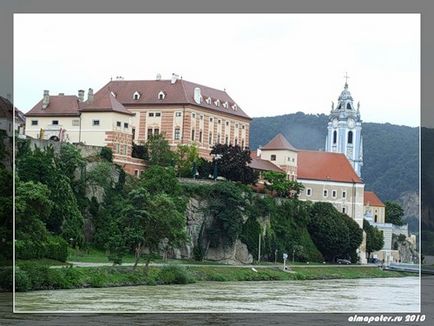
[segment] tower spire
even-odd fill
[[[345,79],[345,89],[349,88],[348,87],[348,79],[351,77],[349,77],[347,72],[346,72],[344,77]]]

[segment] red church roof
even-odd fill
[[[298,160],[297,164],[298,168],[297,173],[297,178],[300,179],[312,180],[329,181],[349,183],[363,183],[357,175],[350,163],[344,154],[316,151],[298,151]]]
[[[374,192],[366,191],[364,193],[364,204],[365,206],[369,205],[370,206],[374,206],[385,207],[384,203],[380,200]]]
[[[270,141],[264,146],[260,149],[263,150],[286,150],[297,151],[297,149],[291,144],[288,141],[281,133],[279,133]]]
[[[90,103],[83,103],[82,107],[79,111],[86,112],[113,112],[131,115],[135,115],[124,107],[108,90],[104,91],[101,91],[94,95],[94,100]]]
[[[49,102],[48,106],[44,109],[42,107],[42,99],[28,112],[25,115],[29,117],[44,116],[79,116],[79,109],[82,104],[79,100],[77,96],[73,95],[55,95],[57,96],[49,95]]]

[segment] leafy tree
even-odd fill
[[[47,186],[37,182],[36,183],[32,181],[24,182],[18,180],[16,185],[15,208],[16,212],[15,216],[16,234],[16,238],[19,240],[29,240],[42,243],[47,239],[48,234],[44,223],[49,219],[53,203],[50,199],[50,192]]]
[[[164,193],[172,195],[180,195],[180,186],[175,174],[175,170],[171,167],[165,167],[154,165],[145,170],[141,177],[140,184],[145,189],[151,194]]]
[[[277,196],[282,197],[298,198],[299,193],[304,189],[304,186],[296,181],[288,180],[287,174],[271,171],[264,172],[263,178],[270,183],[265,186],[273,193],[274,192]]]
[[[58,165],[60,170],[72,181],[74,180],[74,174],[77,168],[84,166],[85,163],[82,157],[80,152],[74,145],[67,143],[63,143],[61,146],[59,156],[57,159],[58,161],[57,165]]]
[[[349,232],[349,243],[346,252],[346,256],[349,256],[353,262],[357,262],[357,255],[356,251],[359,247],[361,244],[363,240],[363,231],[359,226],[359,225],[356,221],[345,214],[341,213],[341,217],[345,222],[348,228]]]
[[[149,160],[147,147],[145,145],[141,145],[133,143],[132,148],[132,157],[147,160]]]
[[[336,257],[346,254],[350,244],[349,230],[347,224],[338,211],[334,208],[332,204],[323,202],[316,202],[312,207],[308,229],[313,241],[324,256],[329,261],[334,261]]]
[[[13,192],[12,173],[4,168],[0,166],[0,255],[8,259],[12,257],[12,244],[13,218]]]
[[[222,176],[229,180],[242,182],[244,184],[251,184],[257,182],[258,175],[248,165],[251,161],[250,154],[250,150],[246,149],[242,150],[240,146],[235,146],[224,144],[217,144],[213,146],[210,154],[220,158],[217,161],[215,158],[213,163],[217,165],[218,175]]]
[[[404,211],[400,205],[396,202],[389,201],[385,201],[385,222],[387,223],[391,223],[400,226],[404,224],[403,220],[402,220],[404,213]]]
[[[244,221],[244,207],[248,204],[246,200],[243,196],[243,191],[247,191],[246,188],[242,187],[231,182],[222,182],[214,185],[211,190],[209,197],[207,212],[212,218],[212,226],[207,230],[208,246],[217,247],[221,244],[224,246],[231,246],[238,237],[241,232]]]
[[[166,167],[175,165],[175,154],[171,150],[168,142],[162,134],[157,134],[159,135],[154,135],[150,137],[146,143],[146,146],[149,158],[149,165],[157,165]]]
[[[379,230],[378,229],[377,227],[373,227],[368,221],[364,219],[363,224],[363,229],[366,233],[366,252],[368,253],[368,257],[370,257],[372,252],[380,250],[383,248],[384,244],[383,232]]]
[[[198,149],[196,145],[191,145],[181,144],[177,146],[176,157],[176,164],[177,174],[182,177],[192,177],[194,172],[198,172],[197,170],[199,162],[199,153]]]

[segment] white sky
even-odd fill
[[[26,113],[42,98],[44,88],[50,90],[50,94],[77,94],[78,89],[99,89],[113,77],[122,76],[126,79],[154,79],[158,72],[165,79],[170,79],[172,73],[180,74],[184,79],[226,91],[250,117],[281,115],[301,111],[308,113],[329,113],[332,101],[336,102],[345,82],[343,77],[348,71],[349,87],[355,102],[360,101],[362,119],[367,122],[387,122],[418,127],[420,120],[420,14],[414,14],[25,14],[14,14],[14,105]]]

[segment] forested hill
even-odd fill
[[[366,185],[364,189],[376,192],[382,200],[398,200],[403,193],[418,193],[419,147],[419,133],[418,128],[376,123],[363,123],[362,130],[364,153],[364,165],[362,169],[362,177]],[[298,112],[293,114],[271,117],[254,118],[251,124],[250,133],[250,145],[252,150],[256,150],[260,145],[264,145],[280,131],[297,149],[324,150],[327,130],[328,116],[324,114],[313,115]]]

